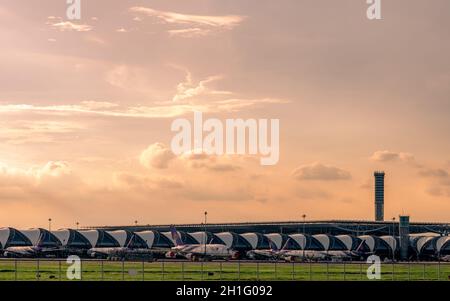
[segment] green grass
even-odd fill
[[[235,262],[167,262],[163,261],[151,262],[133,262],[93,261],[82,261],[82,281],[100,281],[104,280],[121,281],[138,281],[147,280],[151,281],[174,280],[198,281],[203,280],[291,280],[306,281],[310,280],[351,281],[367,281],[366,272],[368,265],[364,263],[301,263]],[[35,260],[16,260],[0,260],[0,280],[28,280],[51,281],[67,280],[66,273],[68,266],[64,260]],[[450,264],[424,263],[399,263],[393,264],[387,263],[381,265],[381,280],[449,280],[450,272]]]

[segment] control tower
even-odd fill
[[[381,171],[376,171],[375,173],[374,171],[375,183],[375,221],[383,221],[384,219],[384,182],[385,172]]]

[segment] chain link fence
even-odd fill
[[[368,281],[367,272],[369,265],[364,262],[320,263],[307,262],[303,263],[269,262],[239,261],[219,262],[158,261],[154,262],[140,261],[117,261],[95,260],[81,260],[79,268],[80,272],[79,277],[81,281],[148,281],[181,280],[190,281],[213,280],[283,280],[306,281]],[[59,260],[39,259],[8,259],[0,261],[0,280],[12,281],[10,280],[63,281],[68,280],[67,271],[70,266],[64,259]],[[381,280],[404,281],[415,281],[419,280],[432,281],[450,281],[450,263],[436,262],[402,262],[400,263],[381,263]]]

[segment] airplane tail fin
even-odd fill
[[[135,234],[133,234],[130,239],[126,246],[124,247],[129,248],[130,248],[130,247],[133,242],[135,238]]]
[[[174,242],[176,246],[184,245],[179,234],[174,226],[171,226],[170,229],[171,235]]]
[[[276,244],[269,238],[268,237],[269,244],[271,251],[278,251],[278,248]]]
[[[41,248],[43,244],[44,238],[44,233],[42,230],[40,234],[37,242],[36,245],[37,248]]]
[[[355,252],[360,252],[365,242],[363,239],[356,249]]]
[[[285,243],[281,250],[282,251],[286,250],[288,245],[288,243],[289,243],[291,238],[288,238]]]

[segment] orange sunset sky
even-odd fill
[[[412,221],[450,221],[450,0],[421,1],[406,0],[382,1],[382,20],[367,20],[365,0],[194,0],[184,1],[162,0],[81,0],[81,20],[67,20],[65,0],[43,0],[37,1],[5,0],[0,2],[0,226],[27,227],[46,227],[48,217],[53,219],[53,228],[81,226],[131,224],[136,220],[141,224],[197,223],[203,221],[203,212],[208,210],[208,222],[299,220],[304,213],[308,219],[374,219],[373,170],[386,170],[385,219],[409,213]],[[203,111],[205,118],[278,118],[280,122],[280,160],[276,166],[260,166],[258,156],[175,156],[170,150],[172,120],[178,117],[192,119],[193,110]]]

